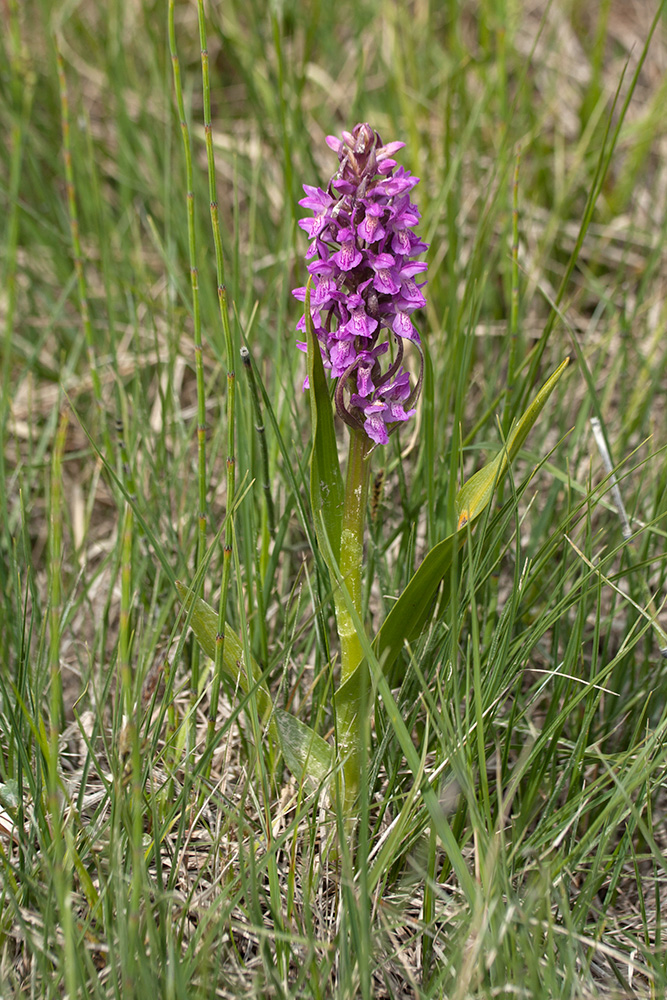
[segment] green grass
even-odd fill
[[[204,18],[210,90],[203,87],[198,3],[175,3],[173,25],[192,174],[188,183],[168,30],[168,2],[117,0],[104,4],[6,0],[0,46],[0,379],[0,995],[33,998],[389,997],[514,998],[663,997],[667,992],[666,905],[667,643],[665,539],[667,531],[665,93],[664,4],[649,44],[654,4],[473,2],[208,3]],[[323,136],[368,120],[386,140],[405,139],[399,160],[423,179],[415,192],[429,249],[428,309],[420,320],[429,360],[418,417],[373,457],[383,488],[373,491],[363,591],[374,632],[427,550],[455,528],[454,499],[461,482],[498,450],[513,418],[564,356],[574,359],[488,511],[463,549],[459,588],[406,655],[403,679],[378,688],[363,785],[356,868],[345,846],[329,851],[341,819],[327,797],[292,779],[275,747],[263,743],[254,695],[240,697],[192,641],[174,583],[193,580],[247,642],[277,700],[332,740],[331,671],[337,666],[332,594],[308,507],[309,413],[291,289],[304,283],[307,238],[298,227],[300,184],[325,184],[336,164]],[[633,530],[625,539],[589,421],[600,419]],[[265,434],[241,354],[250,349]]]

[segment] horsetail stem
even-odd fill
[[[224,539],[223,564],[219,610],[218,635],[209,713],[207,744],[210,745],[214,735],[223,667],[225,626],[231,573],[231,554],[233,527],[231,514],[235,496],[235,373],[233,369],[234,350],[229,320],[224,259],[220,226],[212,137],[210,81],[205,16],[203,0],[198,0],[198,17],[201,53],[204,129],[207,160],[211,222],[215,251],[217,284],[220,319],[224,336],[227,368],[226,418],[227,422],[226,498],[227,516]]]
[[[206,449],[205,388],[204,379],[199,287],[196,248],[193,169],[190,135],[184,103],[179,60],[176,45],[174,14],[174,0],[169,0],[168,17],[168,31],[175,92],[184,152],[186,180],[186,203],[192,304],[197,396],[197,446],[198,468],[198,529],[196,553],[196,571],[205,559],[206,548]],[[199,682],[199,657],[196,644],[193,648],[191,685],[193,700],[197,697]]]
[[[504,415],[503,429],[506,436],[509,431],[513,413],[513,398],[516,376],[516,364],[519,330],[519,270],[518,255],[519,245],[518,222],[519,217],[518,202],[519,172],[521,153],[519,148],[516,155],[512,189],[512,234],[511,257],[511,288],[509,338],[509,353],[507,379],[507,391]]]

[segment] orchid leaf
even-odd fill
[[[321,551],[326,554],[327,546],[322,544],[321,532],[325,530],[334,556],[338,560],[340,553],[341,525],[344,500],[344,487],[340,469],[331,400],[318,340],[312,322],[310,300],[312,279],[308,280],[305,301],[305,320],[307,339],[307,357],[312,435],[311,476],[310,488],[312,511],[320,516],[315,516],[315,526]]]
[[[456,499],[456,509],[458,521],[457,527],[461,528],[485,509],[489,502],[496,484],[504,474],[510,462],[514,459],[544,406],[552,391],[570,361],[566,358],[542,387],[525,412],[510,432],[506,444],[494,459],[475,474],[460,490]]]
[[[250,673],[244,667],[245,654],[243,646],[237,634],[227,625],[225,629],[223,656],[223,670],[234,685],[238,685],[245,695],[253,687],[260,716],[268,726],[269,734],[279,747],[290,770],[299,781],[305,776],[316,786],[326,779],[333,767],[333,751],[330,745],[309,726],[293,715],[274,706],[268,688],[259,679],[261,672],[254,659],[250,659]],[[193,602],[193,595],[182,583],[176,583],[184,607],[190,614],[190,625],[204,653],[214,661],[218,626],[218,615],[203,599],[198,598]]]
[[[284,759],[290,771],[299,781],[306,777],[315,786],[322,784],[332,773],[334,762],[333,748],[309,726],[291,713],[277,708],[274,713],[274,718],[280,746]]]
[[[511,431],[506,444],[494,459],[475,474],[461,489],[456,499],[457,530],[431,549],[392,608],[373,641],[374,651],[386,675],[390,672],[405,644],[417,638],[426,626],[435,596],[442,581],[444,592],[441,597],[441,603],[446,603],[451,583],[449,571],[455,553],[466,540],[467,532],[461,530],[465,525],[474,523],[489,503],[496,484],[518,452],[568,363],[567,358],[550,377]],[[360,688],[361,679],[359,666],[337,692],[337,698],[353,699],[355,687]]]

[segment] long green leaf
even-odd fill
[[[250,676],[254,681],[253,687],[260,716],[268,726],[269,735],[276,741],[291,772],[300,780],[305,776],[315,785],[322,783],[333,770],[333,749],[314,730],[296,717],[274,705],[268,688],[259,679],[261,672],[252,658],[250,664]],[[190,614],[190,624],[202,649],[207,656],[214,660],[218,627],[218,614],[203,599],[197,598],[193,605],[192,593],[178,581],[177,588],[186,611]],[[223,669],[234,685],[238,685],[246,695],[251,688],[248,672],[245,667],[243,645],[234,631],[226,625],[223,655]]]
[[[517,454],[564,370],[570,361],[566,358],[542,387],[510,433],[506,444],[494,459],[475,474],[460,490],[456,499],[458,522],[458,528],[471,521],[488,505],[496,484],[504,474],[509,464]]]
[[[391,670],[406,642],[415,640],[424,629],[437,591],[441,581],[446,589],[451,583],[448,572],[455,552],[465,541],[467,534],[459,529],[478,518],[490,501],[494,488],[510,462],[514,459],[568,363],[567,358],[545,383],[511,432],[506,445],[493,460],[480,470],[462,487],[456,499],[458,522],[457,531],[434,546],[427,555],[392,608],[373,641],[375,653],[386,674]],[[361,687],[359,666],[337,693],[337,697],[354,698],[354,688]]]
[[[344,500],[344,488],[340,468],[331,401],[319,345],[313,326],[310,307],[311,279],[308,280],[305,302],[305,319],[308,353],[308,370],[312,436],[311,475],[310,487],[312,510],[315,516],[315,527],[322,553],[326,554],[328,547],[322,544],[321,532],[325,530],[336,560],[340,555],[341,524]]]

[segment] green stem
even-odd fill
[[[197,258],[193,165],[190,132],[186,115],[179,60],[176,43],[174,8],[175,0],[169,0],[168,13],[168,34],[174,84],[184,152],[186,188],[186,206],[192,304],[197,404],[197,442],[198,494],[196,567],[197,571],[206,557],[207,521],[206,430],[206,395],[204,375],[202,330]],[[191,664],[191,707],[190,746],[196,742],[196,715],[194,709],[199,693],[199,650],[194,645]]]
[[[62,467],[67,435],[68,411],[63,407],[54,443],[51,476],[50,505],[49,608],[50,640],[49,645],[50,689],[50,712],[48,742],[43,741],[47,752],[47,783],[53,856],[52,878],[59,912],[59,922],[62,930],[65,980],[68,995],[74,997],[78,995],[76,971],[75,934],[72,900],[72,882],[67,845],[68,832],[66,814],[63,808],[59,760],[59,740],[64,724],[64,712],[60,658],[62,629],[61,614],[63,554],[62,531]]]
[[[518,223],[519,216],[518,207],[519,168],[521,152],[519,148],[516,157],[513,184],[512,205],[511,294],[509,353],[507,383],[507,391],[505,399],[505,410],[503,418],[503,432],[506,438],[509,432],[514,414],[514,406],[517,348],[519,329],[518,319],[519,299],[519,271],[518,252],[519,246]]]
[[[350,436],[342,525],[339,567],[344,584],[358,616],[362,616],[362,581],[364,533],[370,468],[369,456],[372,443],[363,431],[352,430]],[[359,698],[355,696],[338,704],[338,738],[340,753],[343,760],[344,791],[343,802],[345,814],[349,818],[353,810],[359,790],[360,756],[362,751],[363,729]],[[363,648],[353,620],[342,594],[335,597],[338,630],[341,650],[341,687],[363,659]]]
[[[210,701],[207,734],[207,748],[211,748],[215,733],[220,688],[223,672],[226,619],[228,598],[230,588],[233,529],[232,511],[234,504],[236,486],[235,457],[235,373],[233,369],[234,350],[229,318],[224,258],[218,204],[214,154],[212,138],[211,93],[204,0],[197,1],[201,53],[204,129],[208,174],[211,224],[215,249],[217,286],[220,317],[225,343],[227,370],[226,416],[227,424],[226,497],[227,514],[224,539],[222,579],[219,604],[215,662]]]
[[[61,123],[63,142],[62,146],[65,169],[66,188],[70,228],[71,243],[78,288],[80,314],[85,337],[88,361],[94,397],[98,413],[102,419],[105,411],[95,349],[95,337],[88,304],[88,295],[80,233],[70,137],[70,117],[68,92],[63,58],[57,41],[56,52],[61,108]],[[111,455],[108,431],[105,425],[106,444]]]

